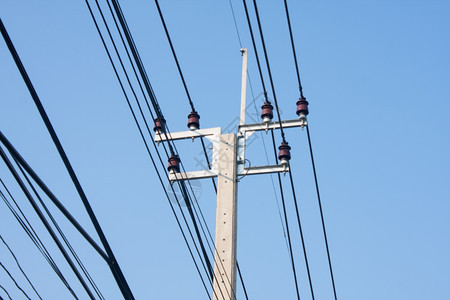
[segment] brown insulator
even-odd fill
[[[297,101],[297,107],[296,114],[297,114],[299,118],[307,118],[305,117],[309,114],[308,105],[309,104],[306,100],[306,98],[299,98],[299,101]]]
[[[287,164],[288,162],[291,158],[290,152],[291,148],[288,144],[287,142],[282,142],[280,146],[279,147],[279,153],[278,157],[280,161],[281,164]]]
[[[271,102],[265,101],[261,108],[262,108],[261,115],[262,120],[263,118],[263,122],[270,122],[273,118],[273,106],[269,103]]]
[[[187,125],[190,130],[195,130],[199,129],[199,121],[200,117],[198,113],[196,111],[192,111],[188,116],[188,123]]]
[[[170,173],[176,173],[180,172],[180,168],[179,163],[180,163],[180,159],[178,155],[172,154],[168,161],[169,163],[167,168]]]
[[[154,126],[153,131],[156,132],[163,132],[165,127],[166,121],[163,116],[162,118],[161,116],[161,120],[160,118],[156,118],[154,121]]]

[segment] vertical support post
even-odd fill
[[[247,74],[247,48],[243,48],[242,47],[241,52],[243,58],[242,67],[242,73],[241,94],[241,100],[240,119],[240,125],[244,125],[245,123],[246,97]]]
[[[226,300],[235,300],[236,288],[236,255],[237,217],[237,181],[236,158],[236,134],[224,134],[220,136],[220,145],[218,161],[218,182],[217,199],[216,222],[215,244],[216,250],[215,256],[214,281],[213,285],[214,291],[214,300],[222,299],[222,293]]]

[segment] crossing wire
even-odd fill
[[[1,235],[0,234],[0,239],[6,247],[12,256],[16,263],[19,269],[30,285],[38,297],[38,298],[42,300],[42,298],[38,292],[21,266],[16,256],[13,251]]]
[[[286,232],[281,212],[280,205],[273,178],[273,174],[270,174],[272,187],[274,192],[274,196],[276,200],[277,207],[281,225],[282,226],[283,236],[286,244],[286,248],[289,254],[288,244],[286,236]],[[230,7],[232,14],[234,24],[240,47],[242,49],[243,47],[237,23],[233,5],[231,0],[229,0]],[[247,70],[248,81],[251,93],[255,112],[255,116],[258,117],[259,113],[258,109],[256,105],[256,100],[250,75],[250,72]],[[267,164],[270,164],[266,144],[261,131],[260,134],[263,145],[265,155]]]
[[[163,115],[160,108],[144,67],[139,54],[136,46],[130,32],[124,16],[119,4],[117,0],[111,0],[115,11],[123,30],[131,51],[147,91],[153,106],[158,119],[161,120],[163,119]],[[210,270],[212,270],[211,264],[210,263],[199,232],[198,227],[191,211],[189,211],[192,221],[195,230],[206,262]],[[174,148],[176,147],[169,142],[166,144],[168,144],[171,156],[175,154]],[[169,131],[166,123],[165,125],[166,130],[163,130],[166,140],[170,140],[167,135]],[[184,186],[184,182],[179,182],[180,186]],[[210,276],[212,277],[212,271],[210,271]]]
[[[39,194],[29,178],[29,177],[25,172],[16,159],[15,162],[19,169],[22,175],[23,176],[36,197],[57,230],[66,245],[79,266],[93,288],[99,299],[104,299],[104,298],[100,290],[83,263],[74,249],[58,224],[51,213]]]
[[[170,206],[184,239],[189,251],[206,292],[209,298],[211,299],[205,284],[204,280],[194,256],[184,232],[178,218],[176,213],[170,200],[166,190],[157,166],[153,157],[151,153],[142,130],[140,126],[136,116],[133,110],[127,94],[124,87],[113,61],[97,23],[93,15],[92,11],[88,2],[86,1],[92,17],[96,26],[98,32],[101,38],[111,64],[121,87],[123,93],[126,99],[134,120],[138,128],[141,137],[145,145],[147,152],[151,159],[153,165],[157,173],[158,177]],[[138,81],[142,92],[145,98],[145,94],[143,90],[139,80]],[[137,78],[137,74],[134,68],[133,63],[132,66]],[[132,60],[127,51],[130,61]],[[149,86],[147,86],[147,91],[149,91]],[[160,160],[159,152],[157,152]],[[111,8],[108,1],[108,6]],[[121,37],[121,38],[124,43],[122,36]]]
[[[194,212],[198,219],[198,214],[196,208],[195,210],[195,205],[196,203],[202,215],[203,215],[197,201],[192,201],[187,193],[183,193],[183,196],[187,205],[188,210],[190,215],[199,240],[201,244],[202,245],[201,238],[200,238],[197,224],[196,223],[194,214]],[[186,191],[185,185],[184,182],[178,182],[181,191]],[[187,181],[194,196],[195,198],[195,194],[193,192],[192,187],[189,181]],[[167,126],[167,132],[164,132],[165,135],[167,140],[167,134],[168,132],[170,136],[170,132]],[[206,238],[206,235],[202,225],[200,221],[200,226],[205,236]],[[206,149],[202,140],[202,144],[204,152],[206,153]],[[215,276],[213,272],[212,268],[210,268],[211,272],[211,277]],[[184,168],[182,162],[180,162],[180,164],[184,170]],[[209,243],[207,239],[208,245],[211,251],[211,245],[210,247]],[[205,251],[203,255],[207,258]],[[208,158],[206,155],[207,162],[209,163]],[[193,206],[189,203],[193,202],[194,204]],[[176,147],[174,144],[173,146],[176,151]],[[207,260],[208,264],[210,267],[209,259],[208,261]],[[205,248],[202,246],[202,252]],[[150,113],[151,113],[150,107],[149,109]],[[222,291],[220,291],[222,295],[223,297]],[[157,148],[156,151],[158,151]],[[194,208],[194,210],[191,209]],[[222,274],[219,275],[222,276]],[[219,289],[221,289],[220,286]]]
[[[309,125],[306,126],[309,147],[314,177],[316,190],[320,212],[323,232],[325,241],[326,248],[329,267],[332,283],[334,295],[335,300],[337,300],[337,296],[334,278],[331,260],[327,236],[326,231],[322,206],[320,195],[318,182],[313,153],[312,146],[309,129]]]
[[[114,277],[123,295],[127,299],[135,299],[115,257],[95,215],[84,191],[66,154],[49,118],[29,77],[11,40],[0,18],[0,29],[6,43],[28,89],[48,131],[69,174],[72,181],[75,186],[78,193],[98,235],[109,258],[109,266]]]
[[[280,126],[281,135],[284,143],[286,142],[280,116],[280,112],[278,106],[278,100],[277,102],[274,86],[274,84],[270,68],[270,64],[268,58],[267,49],[265,43],[262,27],[259,14],[257,5],[256,0],[253,0],[253,3],[257,20],[260,36],[263,48],[268,72],[271,85],[275,103]],[[309,280],[310,290],[313,300],[314,300],[314,294],[309,265],[307,258],[306,249],[304,246],[304,242],[299,214],[297,201],[294,188],[293,182],[291,177],[291,185],[294,197],[294,202],[296,209],[297,219],[300,233],[303,247],[304,251],[305,262],[307,269],[308,278]],[[291,176],[291,172],[289,172]]]
[[[5,266],[0,261],[0,265],[4,270],[10,278],[14,283],[19,290],[24,294],[27,299],[31,300],[31,299],[26,293],[19,285],[15,279]]]
[[[169,43],[173,56],[177,66],[178,71],[182,81],[192,112],[196,112],[194,105],[189,92],[188,88],[177,57],[171,38],[168,29],[163,15],[158,1],[156,0],[155,1],[160,18],[164,28],[165,33]],[[206,149],[204,142],[203,137],[200,138],[207,165],[209,166],[210,164]],[[215,184],[214,178],[211,178],[215,190],[217,191],[216,182]]]
[[[166,24],[159,2],[156,0],[155,1],[160,18],[167,38],[175,61],[188,99],[190,105],[193,112],[196,111],[185,80],[174,48],[171,37]],[[210,164],[203,138],[200,138],[202,144],[203,150],[206,160],[208,167]],[[200,207],[198,206],[202,217],[208,231],[210,239],[213,240],[207,224],[201,211]],[[241,282],[243,286],[244,292],[247,299],[248,297],[243,279],[239,272]],[[223,269],[223,264],[221,258],[220,260],[220,255],[214,245],[216,255],[217,255],[221,264]],[[213,177],[212,181],[215,190],[217,194],[217,188]],[[229,280],[228,275],[225,271],[225,273],[230,284],[230,278]],[[220,276],[222,274],[219,272]],[[195,210],[195,204],[194,207]]]
[[[75,299],[79,299],[78,298],[73,290],[70,286],[58,267],[44,245],[32,226],[18,205],[16,201],[4,183],[0,177],[1,183],[12,200],[15,204],[19,211],[22,217],[17,212],[0,189],[0,195],[3,200],[16,219],[32,241],[41,254],[42,254],[53,270],[58,276],[65,286],[74,297]],[[24,220],[21,220],[23,216]]]
[[[129,79],[129,77],[126,70],[124,66],[121,58],[114,41],[110,32],[109,27],[105,20],[103,13],[100,6],[99,6],[97,2],[97,8],[98,8],[100,12],[105,26],[108,32],[110,38],[112,42],[120,63],[127,79],[129,85],[132,91],[139,109],[139,110],[144,121],[146,126],[145,126],[150,136],[151,136],[151,133],[147,122],[136,94],[132,85]],[[117,29],[120,34],[120,30],[117,25],[117,22],[115,22]],[[194,226],[198,235],[198,227],[197,229],[195,222]],[[126,50],[127,50],[126,46],[122,38],[122,43],[123,43]],[[189,226],[188,229],[191,235],[192,239],[193,239],[192,235],[190,231],[190,230]],[[158,154],[159,153],[156,147],[155,146],[155,150]],[[110,10],[114,18],[114,14],[112,12],[111,7]],[[133,65],[131,58],[129,62]],[[184,218],[184,213],[181,211],[183,215],[183,220]],[[186,219],[185,221],[187,226],[188,226]],[[152,114],[151,111],[150,109],[150,113]],[[172,185],[171,188],[173,189]],[[161,162],[163,165],[162,161]]]
[[[286,210],[283,188],[281,180],[281,177],[279,173],[277,173],[278,181],[279,184],[282,203],[288,240],[288,244],[291,262],[291,265],[293,273],[294,281],[296,289],[297,299],[300,300],[300,293],[296,271],[295,264],[294,256],[293,252],[288,220]],[[268,91],[266,91],[263,77],[259,59],[258,57],[256,44],[254,35],[253,34],[252,26],[246,1],[243,0],[243,3],[246,15],[247,22],[251,35],[252,42],[257,60],[258,68],[264,93],[266,96]],[[277,163],[277,152],[275,143],[275,139],[274,134],[272,129],[271,134],[272,138],[275,160]],[[281,120],[279,116],[280,126],[281,124]]]
[[[324,218],[322,205],[320,195],[318,182],[313,153],[312,146],[309,129],[309,124],[306,126],[308,142],[314,178],[316,191],[318,202],[321,218],[322,227],[326,248],[328,262],[333,291],[334,295],[334,299],[337,300],[337,295],[334,278],[329,247],[328,242]],[[298,83],[299,85],[300,97],[304,98],[302,85],[300,75],[298,62],[296,53],[295,46],[290,19],[289,10],[287,0],[284,0],[284,3],[289,32],[292,50],[295,64]]]
[[[198,233],[198,228],[193,215],[192,210],[190,206],[190,202],[193,202],[198,204],[196,200],[194,201],[187,199],[190,197],[185,193],[183,193],[183,197],[185,198],[185,202],[189,205],[188,207],[191,218],[193,220],[194,226],[196,230],[196,233]],[[122,42],[127,52],[127,54],[134,71],[135,71],[133,63],[130,57],[126,46],[119,28],[118,29],[117,23],[115,19],[115,17],[108,2],[109,7],[118,31],[121,37]],[[140,108],[142,118],[143,118],[150,136],[151,136],[151,134],[146,121],[144,114],[143,114],[141,109]],[[159,152],[155,145],[154,141],[152,140],[154,146],[162,165],[163,165]],[[183,218],[186,224],[189,231],[190,231],[190,228],[188,225],[181,208],[180,206],[180,210],[183,216]],[[142,92],[144,97],[145,97],[145,93],[143,92],[142,87],[138,78],[137,79],[138,81]],[[198,219],[198,214],[196,210],[195,205],[193,206],[195,214]],[[184,185],[180,185],[180,190],[184,190],[185,192],[185,188]],[[202,225],[200,221],[200,226],[205,236],[204,230]],[[171,188],[176,198],[176,194],[171,184]],[[139,107],[140,107],[139,101],[136,98],[136,101]],[[129,83],[132,90],[133,90],[132,86],[131,85],[129,81]],[[189,184],[192,191],[192,187],[189,182]],[[194,239],[193,238],[191,232],[190,232],[192,239]],[[152,115],[152,113],[149,107],[150,114],[151,113]],[[137,77],[136,71],[135,73],[136,77]],[[193,240],[195,247],[195,241]],[[209,242],[208,244],[209,248],[210,248]],[[120,55],[116,52],[118,56]],[[124,70],[124,71],[126,75],[126,71]],[[191,192],[195,195],[193,191]],[[176,148],[174,144],[175,150]],[[223,295],[221,291],[222,297]],[[104,25],[107,26],[107,24]],[[177,201],[179,201],[178,198]],[[114,40],[113,43],[114,45]],[[203,265],[203,260],[202,263]]]
[[[0,146],[0,155],[11,173],[20,187],[41,221],[44,225],[50,235],[65,259],[88,295],[92,299],[94,299],[94,296],[76,267],[55,233],[40,209],[22,180],[9,159],[6,154]]]
[[[254,7],[257,20],[257,22],[264,54],[268,73],[272,91],[275,104],[280,127],[281,136],[284,143],[286,143],[285,135],[284,132],[281,120],[280,112],[276,95],[275,90],[274,84],[270,67],[270,62],[269,64],[268,56],[261,24],[257,6],[256,1],[257,0],[253,0]],[[245,4],[245,2],[247,0],[243,0]]]

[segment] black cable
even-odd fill
[[[119,53],[113,38],[112,37],[108,24],[107,24],[102,11],[98,3],[96,0],[97,6],[99,10],[111,41],[115,50],[117,56],[124,72],[129,85],[131,89],[137,104],[142,117],[145,123],[145,126],[150,136],[151,136],[151,134],[148,123],[142,110],[141,106],[139,102],[136,94],[130,80]],[[202,246],[202,242],[200,241],[202,249],[204,255],[205,257],[206,252],[204,251],[204,247]],[[206,263],[210,266],[209,260],[208,259],[206,255]],[[198,228],[194,228],[196,229],[197,236],[199,236]],[[196,227],[196,225],[194,222],[194,227]],[[155,150],[158,151],[156,148],[155,146]],[[120,32],[119,28],[118,31]],[[117,27],[117,22],[116,25]],[[151,109],[150,112],[151,114]]]
[[[185,80],[174,48],[165,21],[161,11],[160,6],[157,0],[155,0],[155,4],[156,4],[159,15],[165,31],[166,36],[168,40],[170,47],[180,75],[188,100],[191,107],[192,111],[195,111],[194,105],[191,99],[190,94],[188,90],[187,85]]]
[[[280,174],[277,173],[281,196],[287,234],[288,240],[288,245],[294,279],[295,287],[296,287],[297,299],[300,299],[300,293],[298,283],[292,246],[289,227],[285,204],[284,195]],[[257,60],[259,72],[265,95],[267,95],[265,88],[264,81],[261,69],[257,52],[256,47],[255,39],[253,34],[252,27],[248,10],[247,5],[245,0],[243,0],[247,21],[251,35],[251,37]],[[282,130],[282,126],[277,103],[276,98],[275,91],[273,87],[273,83],[267,58],[267,55],[262,35],[261,27],[259,26],[261,37],[262,38],[267,65],[269,72],[275,102],[277,109],[278,117],[280,125],[280,129]],[[275,143],[275,139],[274,134],[272,129],[271,131],[275,160],[277,163],[277,152]],[[283,141],[285,141],[283,131],[282,131]],[[259,17],[257,14],[258,18],[258,25],[259,23]]]
[[[268,58],[268,56],[261,25],[260,19],[256,2],[256,0],[253,0],[253,2],[257,19],[258,26],[261,40],[264,52],[265,59],[272,90],[273,95],[276,108],[276,110],[279,122],[282,140],[285,144],[286,142],[285,136],[281,120],[280,112],[276,95],[275,90],[274,84],[271,72],[270,65]]]
[[[115,257],[104,234],[80,183],[64,150],[54,129],[36,92],[26,71],[4,26],[0,18],[0,29],[7,45],[30,93],[51,137],[72,180],[97,233],[109,258],[109,266],[123,295],[127,299],[135,299]]]
[[[192,212],[190,203],[194,201],[190,200],[188,195],[187,193],[182,195],[185,199],[185,201],[188,205],[188,209],[197,235],[198,241],[199,239],[200,246],[204,255],[203,255],[208,266],[211,266],[202,241],[194,215]],[[179,186],[180,186],[180,190],[186,190],[186,188],[184,182],[178,182]],[[128,38],[127,36],[126,36],[129,43],[133,41],[131,36],[131,32]],[[214,276],[213,273],[212,267],[209,267],[211,278]],[[167,141],[168,140],[167,135],[168,132],[170,136],[170,132],[167,126],[167,131],[164,132],[166,136]],[[153,98],[151,97],[151,99],[152,103],[156,101],[156,99],[154,95],[153,94]],[[136,57],[138,57],[139,59],[138,53],[136,48],[135,54],[137,55],[134,55],[136,61]],[[145,122],[145,117],[141,110],[141,114]],[[126,21],[123,19],[122,25],[125,24],[126,26]],[[141,74],[146,71],[142,67]],[[159,105],[156,103],[157,104],[153,106],[159,108]],[[128,55],[128,51],[126,46],[124,44],[124,47],[127,51]],[[152,114],[152,113],[149,107],[148,106],[149,110],[150,114]],[[132,48],[133,44],[134,43],[131,43],[130,48]],[[148,127],[147,125],[147,130],[148,130],[150,135],[151,135]],[[180,208],[182,214],[184,219],[184,214]],[[148,81],[148,86],[151,87],[150,83]],[[203,233],[205,231],[204,230],[202,226],[201,225]],[[171,147],[171,152],[173,155],[173,151]],[[155,149],[158,154],[158,151],[155,147]],[[188,230],[190,231],[189,226],[186,224],[188,226]],[[120,14],[118,13],[116,9],[116,14]],[[147,105],[148,105],[147,98],[146,101]],[[176,149],[175,144],[173,147]],[[123,43],[123,39],[121,35],[121,37]],[[145,93],[143,93],[143,94],[145,98]],[[118,30],[120,34],[120,30],[118,29]],[[130,61],[132,65],[134,64]],[[188,181],[188,182],[190,186],[190,182]],[[136,73],[135,71],[135,75],[137,76]],[[137,100],[138,105],[139,107],[139,104]],[[195,210],[195,206],[194,205],[194,210]],[[116,26],[117,28],[117,24],[116,22]],[[142,86],[141,88],[141,92],[142,90]],[[167,153],[166,151],[166,155],[168,155]],[[191,185],[191,189],[192,191],[192,187]],[[195,213],[198,215],[195,211]],[[114,18],[114,13],[113,16]],[[124,31],[125,33],[125,28]],[[134,71],[134,66],[133,69]],[[139,83],[139,78],[138,81]]]
[[[277,173],[278,180],[280,189],[282,204],[284,216],[286,229],[288,238],[289,253],[290,255],[291,263],[294,279],[296,290],[297,295],[297,299],[300,300],[300,293],[296,272],[294,257],[293,253],[288,220],[287,214],[282,183],[281,178],[281,174]],[[273,130],[270,130],[271,132],[272,139],[274,152],[275,160],[277,160],[277,154],[275,140]]]
[[[48,208],[35,188],[29,178],[29,177],[17,161],[15,161],[22,175],[31,189],[53,224],[62,238],[72,255],[75,259],[77,263],[93,288],[99,299],[104,299],[102,294],[95,282],[72,246],[63,232],[59,225],[56,221]]]
[[[99,28],[97,23],[93,15],[92,11],[88,2],[86,2],[98,32],[101,38],[102,42],[112,66],[121,87],[123,93],[126,99],[128,105],[133,116],[133,118],[137,126],[141,137],[145,145],[147,152],[151,159],[153,165],[157,173],[160,182],[162,186],[168,200],[170,206],[175,217],[191,256],[193,260],[198,273],[200,277],[206,292],[211,299],[206,286],[191,249],[175,211],[165,188],[161,177],[158,169],[149,148],[143,133],[136,116],[133,110],[130,102],[127,95],[124,87],[113,61]],[[135,73],[136,77],[138,75]]]
[[[194,105],[193,103],[185,80],[176,54],[170,35],[161,9],[158,1],[156,0],[155,1],[160,18],[164,28],[165,33],[169,43],[171,50],[179,72],[189,103],[191,107],[192,111],[195,111]],[[200,138],[203,150],[206,160],[208,166],[209,168],[210,164],[206,149],[203,138]],[[217,188],[214,180],[212,177],[212,182],[215,190],[217,194]],[[200,222],[201,227],[204,234],[206,238],[207,238],[205,233],[203,227]],[[220,255],[218,255],[220,263],[221,262]],[[211,251],[211,249],[208,242],[209,247]],[[188,209],[191,207],[189,205]],[[201,211],[200,206],[199,209]],[[207,225],[205,221],[206,227]],[[228,277],[228,281],[230,281],[229,279]],[[194,209],[195,211],[195,204]],[[197,217],[198,219],[198,214]],[[222,266],[223,268],[223,263]]]
[[[241,283],[242,283],[244,293],[247,300],[249,299],[248,296],[247,291],[245,285],[243,281],[243,278],[241,272],[240,267],[237,261],[236,266],[237,264],[237,269]]]
[[[12,300],[12,297],[11,299],[10,295],[6,289],[1,285],[0,284],[0,289],[1,289],[7,294],[8,298],[8,299]],[[0,295],[0,300],[4,300],[3,299]]]
[[[68,254],[48,222],[36,203],[17,172],[11,162],[6,155],[2,148],[0,146],[0,155],[10,171],[32,206],[38,216],[57,246],[74,273],[91,299],[95,299],[92,293],[81,275]]]
[[[54,271],[75,299],[78,299],[73,290],[70,286],[58,267],[32,226],[18,205],[16,201],[0,177],[0,181],[8,194],[14,202],[25,221],[23,221],[21,216],[15,210],[1,190],[0,191],[0,195],[3,200],[11,212],[39,251],[44,257]]]
[[[288,24],[290,37],[291,45],[293,53],[295,63],[296,71],[298,82],[300,94],[301,99],[302,98],[304,98],[303,94],[303,90],[301,82],[300,74],[299,69],[297,57],[295,48],[293,36],[290,19],[288,6],[287,4],[287,0],[284,0],[285,9],[287,22]]]
[[[42,300],[42,298],[39,294],[34,286],[22,268],[16,256],[12,250],[1,235],[0,234],[0,239],[7,248],[14,259],[19,269],[30,285],[38,297],[38,298]]]
[[[275,185],[273,178],[273,174],[270,174],[272,186],[277,205],[277,207],[280,219],[287,250],[289,254],[289,251],[286,236],[286,230],[285,230],[278,197],[276,192]],[[255,116],[259,117],[258,107],[257,109],[256,103],[256,99],[254,93],[249,71],[247,70],[248,81],[253,101],[252,100],[255,112]],[[241,39],[238,27],[234,10],[231,0],[229,0],[229,2],[231,10],[235,28],[239,43],[241,49],[242,48],[243,48]],[[260,133],[261,139],[262,141],[266,159],[267,163],[268,165],[269,163],[269,159],[267,151],[267,148],[263,137],[263,133],[261,131]]]
[[[335,300],[337,300],[337,296],[335,284],[332,267],[331,259],[328,242],[325,225],[322,206],[321,202],[319,189],[317,176],[314,159],[311,140],[310,138],[309,125],[307,125],[306,128],[311,159],[314,176],[317,195],[321,218],[322,226],[325,242],[326,248],[329,267],[333,290]]]
[[[15,279],[4,265],[0,262],[0,265],[8,275],[10,278],[14,283],[19,290],[24,294],[27,299],[31,300],[31,299],[26,293],[19,285]]]
[[[267,100],[268,102],[267,92],[264,80],[261,66],[257,49],[255,40],[251,23],[247,5],[245,0],[243,0],[244,10],[245,8],[246,17],[249,29],[254,50],[260,77],[263,90],[266,102]]]
[[[20,154],[3,134],[0,130],[0,142],[6,147],[8,151],[14,159],[14,160],[18,162],[38,185],[41,189],[55,205],[73,225],[93,247],[105,260],[108,263],[108,257],[105,253],[93,239],[89,235],[83,228],[68,211],[64,206],[45,184]]]
[[[306,249],[301,222],[298,205],[297,199],[295,191],[291,166],[288,167],[290,167],[289,172],[289,174],[291,186],[296,213],[299,230],[301,239],[305,262],[308,278],[310,289],[311,295],[313,300],[315,299],[312,282],[309,266]]]

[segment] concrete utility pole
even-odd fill
[[[280,128],[280,123],[265,119],[266,122],[253,124],[245,124],[247,65],[247,49],[241,49],[243,59],[240,125],[237,130],[237,134],[221,134],[221,128],[196,129],[182,132],[172,132],[168,137],[164,134],[156,133],[155,139],[157,143],[169,140],[192,139],[204,137],[210,141],[213,145],[212,161],[210,169],[197,171],[179,173],[171,172],[168,179],[175,181],[217,177],[218,184],[217,195],[214,271],[214,279],[213,286],[214,292],[214,300],[223,300],[222,293],[226,300],[236,300],[236,252],[237,230],[237,176],[243,176],[272,173],[289,172],[289,165],[287,159],[276,165],[245,167],[245,140],[257,131],[266,131]],[[290,120],[281,122],[283,128],[302,127],[306,125],[306,116],[299,119]]]

